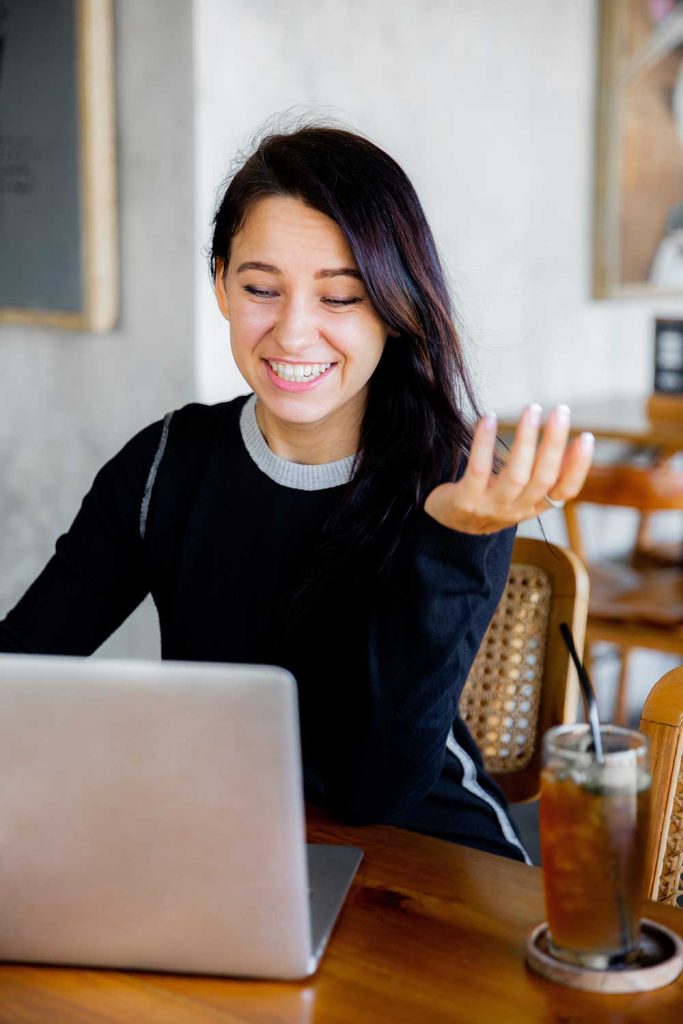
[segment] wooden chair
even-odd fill
[[[646,857],[647,884],[646,896],[653,900],[683,907],[683,668],[676,668],[664,675],[652,689],[645,704],[640,722],[640,729],[649,737],[652,777],[650,824]]]
[[[588,578],[584,566],[572,552],[538,539],[517,538],[505,591],[480,648],[461,695],[460,712],[481,751],[487,771],[494,777],[511,802],[535,800],[540,792],[541,736],[551,726],[575,720],[579,691],[577,679],[559,629],[560,621],[568,622],[580,653],[583,647],[588,603]]]
[[[667,510],[683,510],[683,473],[663,464],[652,468],[623,465],[592,466],[580,495],[565,507],[565,520],[570,548],[587,564],[590,580],[590,599],[586,639],[589,646],[598,640],[616,645],[622,657],[614,705],[613,721],[623,723],[627,720],[627,683],[630,652],[635,648],[647,648],[683,656],[683,558],[680,565],[666,564],[666,559],[650,541],[647,531],[641,526],[637,544],[623,560],[592,561],[587,559],[579,522],[578,506],[583,503],[635,509],[641,515],[641,523],[647,523],[652,514]]]

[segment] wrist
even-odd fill
[[[466,518],[459,509],[453,507],[451,503],[445,500],[446,495],[439,486],[428,495],[423,507],[426,514],[444,527],[462,532],[468,532],[466,525]]]

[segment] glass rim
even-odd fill
[[[545,732],[543,739],[543,745],[546,751],[551,750],[559,756],[578,758],[584,758],[588,755],[594,757],[596,752],[552,745],[555,738],[569,735],[574,732],[579,736],[591,735],[590,723],[576,723],[559,725],[552,727]],[[636,753],[649,753],[649,738],[638,729],[603,722],[600,726],[600,736],[637,737],[639,742],[617,750],[605,751],[605,758],[611,760],[625,754]]]

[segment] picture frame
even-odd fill
[[[612,298],[683,295],[683,2],[679,0],[600,0],[600,15],[594,225],[593,297]]]
[[[118,318],[118,258],[113,13],[112,0],[0,0],[0,324],[34,325],[97,332],[111,331]]]

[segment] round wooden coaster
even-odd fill
[[[644,918],[641,922],[641,942],[642,954],[639,962],[624,968],[599,970],[586,968],[559,960],[550,954],[547,944],[548,923],[544,922],[535,928],[528,938],[526,960],[529,967],[539,975],[569,987],[596,992],[615,993],[632,993],[654,990],[672,983],[683,972],[683,941],[665,926]]]

